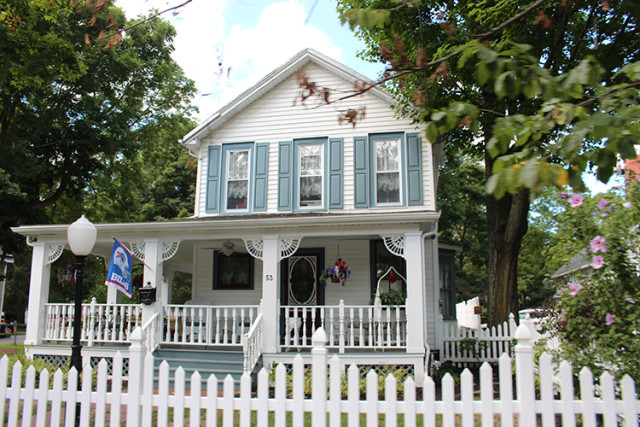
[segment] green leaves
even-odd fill
[[[349,26],[352,31],[358,27],[367,28],[383,28],[389,19],[391,14],[391,11],[387,9],[362,9],[359,8],[355,9],[350,9],[344,12],[341,16],[342,23],[348,22]]]

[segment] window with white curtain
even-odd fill
[[[323,205],[324,167],[323,144],[314,144],[300,144],[297,148],[298,157],[297,161],[298,167],[298,203],[299,207],[319,207]]]
[[[400,138],[381,138],[379,139],[374,139],[375,160],[374,164],[375,170],[375,205],[394,204],[401,203],[401,174],[400,172],[401,156]]]
[[[239,211],[248,209],[249,176],[250,152],[248,148],[226,150],[226,210],[234,210]]]

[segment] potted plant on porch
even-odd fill
[[[338,283],[342,286],[344,286],[351,273],[350,269],[344,261],[339,257],[334,264],[330,267],[326,268],[321,275],[320,279],[326,286],[326,281],[330,279],[332,283]]]

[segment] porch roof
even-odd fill
[[[114,223],[95,223],[99,235],[93,253],[104,255],[110,255],[114,237],[126,242],[133,242],[156,238],[160,240],[177,242],[240,239],[258,239],[266,235],[278,235],[283,237],[318,238],[327,238],[338,237],[342,238],[400,234],[411,231],[416,232],[432,231],[440,215],[439,212],[428,210],[411,210],[406,208],[401,210],[375,212],[370,211],[354,213],[310,212],[300,213],[233,215],[150,222]],[[13,231],[30,239],[55,244],[66,244],[66,234],[69,224],[56,224],[54,225],[28,225],[11,228]]]

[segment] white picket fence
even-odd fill
[[[378,394],[378,375],[372,370],[366,376],[366,397],[362,401],[359,388],[360,374],[356,365],[347,369],[348,392],[346,398],[341,397],[341,384],[344,375],[339,357],[335,354],[329,361],[326,348],[327,336],[322,328],[315,332],[311,356],[311,398],[304,396],[305,362],[298,354],[293,364],[292,384],[288,387],[286,369],[282,364],[276,368],[272,391],[268,372],[262,368],[257,377],[257,392],[252,392],[252,379],[247,373],[242,377],[238,392],[230,375],[221,381],[212,374],[205,383],[197,372],[191,376],[188,391],[182,367],[170,379],[168,365],[163,361],[158,382],[154,385],[152,356],[147,353],[143,344],[144,335],[141,329],[134,330],[129,355],[129,385],[123,385],[121,353],[114,359],[112,375],[108,378],[107,364],[103,359],[98,367],[96,383],[87,366],[82,377],[81,391],[76,391],[78,378],[74,368],[69,373],[67,386],[63,388],[63,374],[58,370],[53,376],[53,387],[49,388],[49,372],[43,371],[39,378],[39,386],[35,387],[35,370],[31,366],[22,385],[22,366],[18,363],[13,366],[10,386],[6,387],[9,371],[6,355],[0,362],[0,396],[6,403],[0,406],[0,420],[8,426],[51,425],[74,425],[78,402],[81,426],[138,426],[197,425],[284,426],[289,418],[293,426],[376,426],[382,421],[388,426],[442,425],[472,427],[476,425],[514,427],[555,426],[559,419],[563,426],[637,426],[640,406],[633,380],[628,376],[616,383],[612,375],[605,373],[596,384],[587,368],[579,372],[579,389],[574,391],[574,378],[571,366],[565,361],[559,367],[560,384],[556,387],[552,380],[554,367],[550,355],[544,354],[535,368],[530,329],[523,323],[516,332],[515,361],[505,354],[501,356],[498,365],[499,388],[494,390],[493,367],[485,362],[476,379],[468,369],[462,373],[458,394],[452,377],[448,374],[444,377],[438,394],[432,377],[417,385],[410,376],[404,383],[403,399],[399,400],[396,392],[398,385],[392,374],[385,378],[385,398],[380,400]],[[515,383],[513,376],[512,363],[515,363]],[[536,394],[536,375],[539,380]],[[415,391],[422,387],[421,395]]]
[[[487,362],[497,362],[503,353],[510,351],[510,346],[517,328],[515,317],[512,312],[508,320],[499,325],[482,329],[460,328],[455,324],[445,324],[443,332],[443,342],[441,360],[453,362],[459,364]]]

